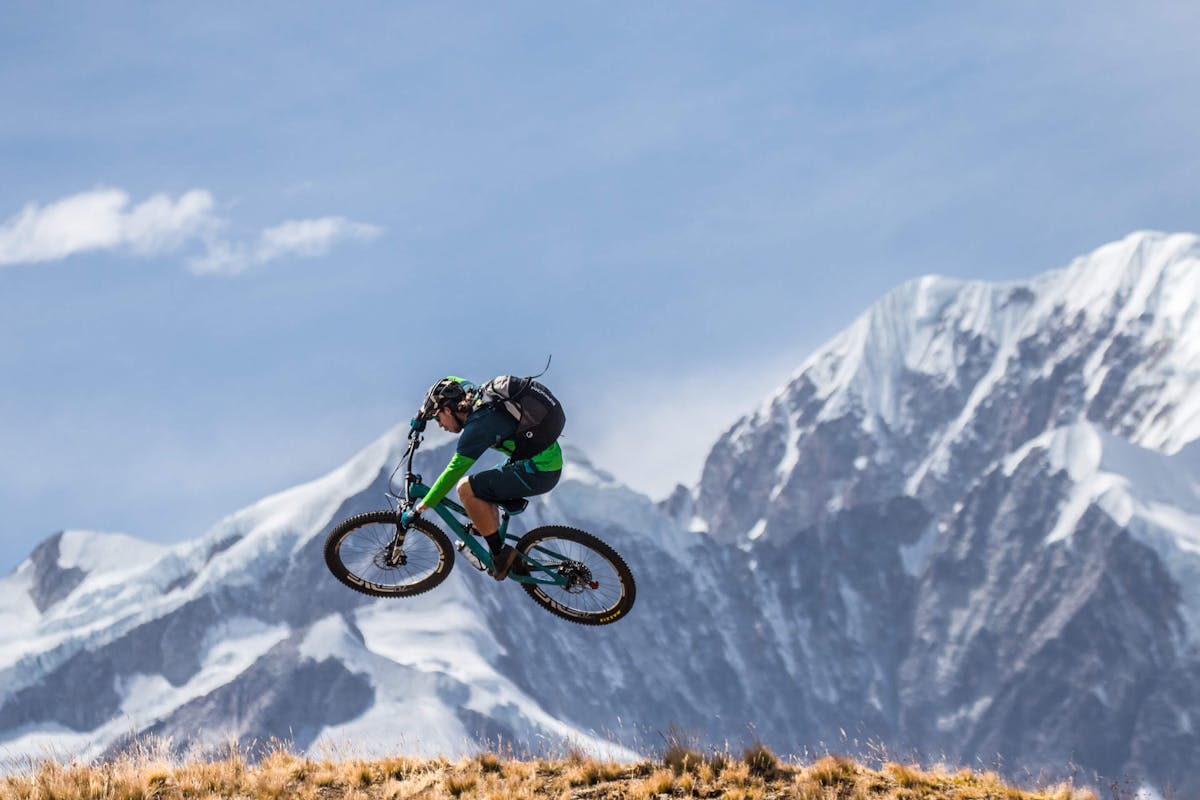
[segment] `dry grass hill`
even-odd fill
[[[671,747],[660,760],[618,764],[574,754],[555,760],[502,757],[488,753],[458,760],[405,758],[314,760],[292,754],[280,746],[254,762],[235,746],[225,756],[209,760],[177,761],[147,749],[105,764],[87,765],[46,761],[0,779],[0,799],[67,800],[74,797],[101,800],[155,800],[233,798],[252,800],[330,800],[338,797],[359,800],[462,800],[482,798],[658,800],[662,798],[729,798],[733,800],[1002,800],[1098,800],[1097,793],[1067,783],[1022,790],[1007,784],[995,773],[937,767],[925,769],[889,761],[873,768],[839,756],[825,756],[809,763],[785,763],[765,747],[750,748],[739,757],[727,753],[704,755],[683,747]]]

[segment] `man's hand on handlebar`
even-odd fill
[[[415,520],[419,518],[421,513],[425,509],[419,502],[417,505],[403,511],[400,516],[400,523],[402,527],[406,528],[411,526]]]

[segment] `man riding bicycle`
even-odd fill
[[[453,487],[457,487],[458,495],[477,533],[483,536],[493,555],[493,578],[504,581],[517,559],[517,549],[505,545],[499,532],[499,503],[545,493],[553,489],[559,480],[563,464],[561,447],[556,440],[531,455],[516,439],[519,422],[501,403],[489,401],[475,384],[459,377],[449,376],[438,381],[430,389],[413,422],[414,427],[421,426],[428,420],[436,420],[442,429],[460,435],[455,454],[427,493],[402,519],[403,524],[438,504]],[[503,466],[467,476],[467,471],[488,448],[496,449],[510,458]]]

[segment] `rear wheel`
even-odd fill
[[[403,597],[416,595],[432,589],[445,579],[453,566],[454,551],[445,533],[428,521],[417,518],[405,532],[402,546],[396,547],[395,542],[398,526],[398,514],[394,511],[375,511],[351,517],[338,525],[327,537],[324,550],[327,566],[336,578],[351,589],[368,595],[384,597]]]
[[[600,539],[583,531],[563,526],[544,526],[530,531],[519,540],[516,547],[530,562],[525,565],[531,578],[542,579],[553,577],[562,581],[562,585],[543,583],[522,583],[522,587],[535,602],[553,614],[580,624],[599,625],[612,623],[626,615],[633,606],[636,590],[633,575],[620,555]]]

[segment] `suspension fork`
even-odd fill
[[[399,508],[396,512],[395,527],[395,534],[392,539],[387,548],[386,559],[387,564],[392,567],[405,565],[407,558],[403,550],[403,547],[406,535],[406,530],[400,521],[400,516],[402,512]]]

